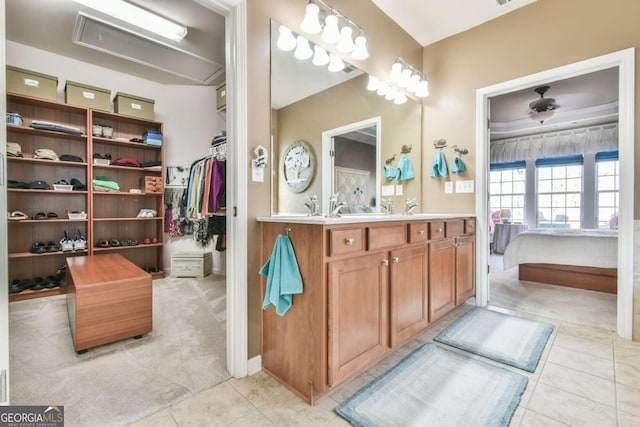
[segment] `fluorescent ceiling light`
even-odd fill
[[[121,0],[73,0],[76,2],[100,12],[164,37],[176,41],[180,41],[187,35],[187,28],[134,5]]]

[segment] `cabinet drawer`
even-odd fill
[[[409,224],[409,242],[412,243],[423,242],[428,240],[428,222],[413,222]]]
[[[434,221],[429,223],[429,238],[430,240],[434,240],[441,239],[445,237],[445,226],[444,221]]]
[[[446,237],[452,237],[462,235],[464,234],[465,220],[448,220],[445,224],[445,233]]]
[[[329,231],[329,238],[330,242],[329,249],[329,256],[334,256],[358,252],[364,250],[363,228],[350,228],[348,229],[337,229]]]
[[[368,249],[373,250],[402,245],[406,243],[406,224],[399,224],[390,226],[370,227],[368,229]]]
[[[465,222],[465,234],[470,235],[474,235],[476,231],[476,220],[474,219],[467,219]]]

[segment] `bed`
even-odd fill
[[[617,294],[617,231],[602,230],[551,229],[526,231],[517,235],[509,244],[504,252],[503,261],[505,270],[518,266],[520,280],[537,282]]]

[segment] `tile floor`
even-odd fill
[[[527,314],[522,316],[552,323],[556,326],[535,372],[530,373],[507,367],[529,377],[529,383],[511,422],[511,426],[578,426],[583,427],[640,426],[640,343],[623,340],[610,331]],[[443,329],[472,306],[465,304],[365,372],[321,399],[312,408],[263,372],[241,379],[231,379],[137,422],[135,427],[216,426],[332,426],[349,425],[333,411],[337,405],[363,386],[395,364],[403,357],[422,344],[430,341]],[[512,314],[521,314],[509,310],[492,308]],[[472,356],[498,365],[478,356]]]

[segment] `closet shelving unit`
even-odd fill
[[[7,125],[7,141],[20,143],[24,157],[7,157],[7,179],[22,182],[45,181],[50,185],[61,180],[69,181],[74,178],[87,185],[87,191],[58,191],[8,188],[7,193],[8,212],[21,211],[28,215],[29,219],[16,221],[10,220],[8,225],[9,281],[16,279],[31,279],[52,275],[65,264],[65,258],[71,256],[92,256],[104,253],[119,253],[143,268],[156,267],[158,271],[153,273],[154,279],[163,277],[163,193],[129,193],[130,188],[144,189],[144,176],[163,177],[163,147],[131,142],[130,138],[140,138],[147,129],[162,131],[162,124],[158,122],[83,108],[17,94],[7,93],[7,111],[19,113],[23,119],[23,126]],[[66,231],[71,239],[78,231],[87,239],[87,249],[83,251],[32,253],[31,248],[34,242],[60,241]],[[94,153],[111,154],[113,159],[127,157],[143,162],[160,161],[161,166],[155,170],[107,165],[93,165],[92,158]],[[36,119],[58,123],[83,130],[82,136],[31,128],[31,122]],[[48,148],[60,154],[71,154],[83,158],[84,162],[52,161],[32,158],[37,148]],[[10,302],[65,293],[65,287],[35,291],[27,290],[10,295]],[[119,183],[121,191],[110,193],[96,192],[91,185],[92,179],[101,175]],[[113,139],[91,136],[91,130],[94,123],[113,126]],[[139,245],[101,248],[96,244],[102,240],[137,240]],[[153,209],[158,213],[156,217],[137,218],[140,209]],[[67,211],[87,212],[87,219],[68,219]],[[57,219],[31,219],[38,212],[57,214]],[[156,239],[157,243],[143,244],[146,238]]]

